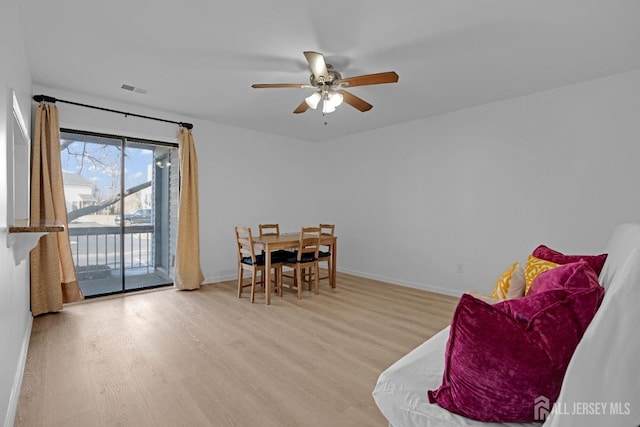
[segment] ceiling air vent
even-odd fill
[[[149,90],[145,89],[136,87],[131,85],[123,84],[122,84],[121,88],[125,90],[130,91],[141,94],[147,94]]]

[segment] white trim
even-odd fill
[[[28,130],[20,108],[17,97],[14,90],[11,91],[13,96],[12,103],[13,113],[19,125],[21,131],[23,135],[25,141],[30,145],[30,139]]]
[[[408,287],[432,292],[445,295],[459,297],[462,295],[461,291],[429,285],[422,283],[413,282],[400,279],[387,277],[344,268],[337,268],[338,271],[353,275],[383,282],[390,284]]]
[[[237,271],[234,270],[232,274],[228,272],[226,273],[220,272],[222,273],[214,273],[213,275],[205,277],[203,284],[212,284],[217,283],[234,280],[237,280]]]
[[[30,311],[28,313],[28,318],[17,367],[12,388],[4,424],[5,427],[13,427],[15,422],[17,411],[21,387],[26,366],[28,350],[32,328],[33,318]]]
[[[414,282],[407,281],[395,278],[371,274],[355,270],[342,268],[337,268],[337,271],[342,272],[356,276],[379,281],[387,283],[392,285],[403,286],[427,291],[450,296],[458,297],[462,296],[462,292],[455,290]],[[215,273],[213,275],[205,277],[203,284],[211,284],[234,280],[237,280],[237,271],[230,272],[228,269],[227,271]]]

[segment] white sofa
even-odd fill
[[[599,309],[575,351],[566,372],[558,400],[544,423],[544,427],[591,427],[640,426],[640,297],[640,223],[626,223],[616,227],[605,250],[608,256],[598,280],[605,289],[605,296]],[[519,424],[509,423],[499,424],[478,422],[452,413],[427,400],[427,390],[434,390],[441,385],[444,366],[444,354],[450,330],[446,328],[416,348],[385,370],[379,377],[373,392],[374,400],[391,427],[441,427],[494,425],[511,426],[540,426],[540,423]]]

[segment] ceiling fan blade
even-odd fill
[[[305,100],[303,100],[301,104],[292,112],[295,114],[297,114],[305,112],[309,107]]]
[[[251,88],[312,88],[312,86],[308,84],[252,84]]]
[[[370,85],[392,83],[396,83],[399,78],[398,74],[392,71],[380,73],[363,75],[341,79],[339,82],[341,85],[346,83],[345,87],[353,87],[357,86]]]
[[[323,55],[319,53],[310,51],[305,51],[304,54],[309,64],[311,70],[316,79],[324,78],[325,82],[329,80],[328,72],[325,60]]]
[[[373,107],[372,105],[360,98],[344,90],[339,90],[337,91],[343,95],[343,101],[357,109],[362,112],[370,111]]]

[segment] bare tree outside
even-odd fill
[[[67,214],[69,223],[86,215],[95,214],[103,210],[107,213],[119,212],[119,203],[122,197],[134,196],[140,191],[151,186],[152,181],[148,180],[125,189],[122,195],[120,191],[120,163],[121,150],[120,146],[106,143],[102,144],[90,143],[83,141],[62,140],[61,145],[61,157],[63,170],[80,175],[87,171],[102,177],[93,179],[93,185],[92,194],[95,200],[92,204],[84,206],[72,205]],[[111,207],[115,207],[115,209],[106,210]]]

